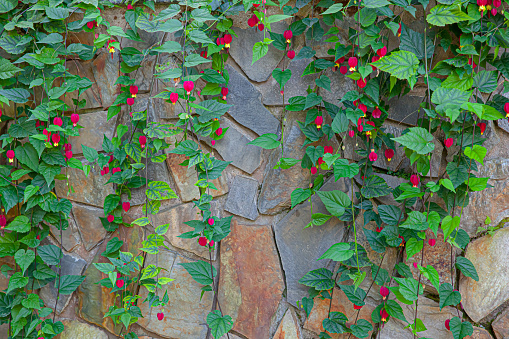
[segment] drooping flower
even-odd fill
[[[72,159],[73,153],[71,150],[66,150],[68,151],[65,151],[65,157],[69,160],[71,157]]]
[[[385,156],[389,162],[390,162],[392,158],[393,158],[395,153],[394,150],[390,149],[386,149],[385,152]]]
[[[201,236],[200,238],[199,236],[198,242],[200,246],[206,246],[207,244],[207,238],[203,236]]]
[[[207,51],[201,51],[200,56],[204,58],[207,58]]]
[[[375,162],[377,159],[377,153],[373,150],[375,149],[371,149],[371,151],[369,155],[369,159],[371,162]]]
[[[355,310],[359,310],[362,309],[363,306],[358,305],[354,304],[354,308]]]
[[[444,142],[445,146],[448,148],[449,148],[453,145],[454,141],[453,138],[446,138]]]
[[[355,134],[354,130],[350,130],[349,132],[349,136],[353,138]]]
[[[372,117],[376,119],[380,118],[382,113],[382,111],[377,107],[379,106],[376,106],[372,113]]]
[[[380,311],[381,321],[385,323],[386,322],[387,322],[389,315],[385,309],[383,309]]]
[[[223,132],[223,129],[222,128],[218,128],[215,132],[215,133],[217,136],[221,136]]]
[[[13,163],[14,161],[15,154],[14,150],[8,150],[6,153],[6,155],[8,159],[9,163]]]
[[[164,314],[163,312],[159,312],[158,314],[157,312],[157,317],[159,321],[162,321],[164,318]]]
[[[474,69],[478,66],[477,65],[471,56],[468,60],[468,64]]]
[[[350,57],[348,61],[349,69],[352,72],[354,72],[358,63],[358,61],[356,57]]]
[[[223,39],[224,39],[225,48],[229,49],[230,47],[230,45],[232,41],[232,36],[230,34],[226,34]]]
[[[358,79],[357,82],[358,87],[362,89],[362,88],[366,87],[367,82],[363,79]]]
[[[360,103],[358,107],[358,109],[359,109],[364,113],[363,117],[366,117],[367,107],[365,104],[361,103]]]
[[[371,121],[367,121],[366,124],[372,126],[374,129],[375,127],[375,123]],[[367,131],[366,134],[367,136],[371,136],[372,133],[371,130]]]
[[[414,174],[410,176],[410,182],[411,182],[414,188],[418,186],[420,181],[420,177],[418,175]]]
[[[436,239],[432,238],[431,237],[428,241],[428,243],[431,247],[435,246],[436,242]]]
[[[400,37],[401,37],[402,27],[401,23],[399,23],[399,27],[397,32],[397,36]]]
[[[139,138],[139,142],[142,149],[144,149],[146,145],[147,139],[145,135],[141,135]]]
[[[258,25],[258,29],[261,31],[263,31],[265,26],[263,26],[265,25],[261,23],[259,24]]]
[[[317,116],[314,121],[317,127],[317,129],[320,129],[323,123],[323,117],[321,116]]]
[[[445,325],[446,329],[450,331],[450,319],[448,319],[445,321]]]
[[[227,96],[229,91],[227,87],[222,87],[221,90],[222,99],[225,100],[226,100],[226,96]]]
[[[179,97],[178,93],[174,92],[173,91],[170,95],[170,100],[173,105],[177,102]]]
[[[53,120],[53,124],[60,127],[63,125],[63,122],[61,118],[59,117],[55,117]]]
[[[133,10],[134,8],[130,3],[127,7],[127,10]]]
[[[130,97],[126,100],[127,105],[131,106],[134,105],[134,98]]]
[[[116,41],[112,39],[110,39],[109,41],[108,39],[107,46],[108,51],[111,55],[112,60],[113,59],[113,55],[115,51],[115,49],[113,45]]]
[[[385,286],[381,286],[380,291],[380,295],[382,296],[383,300],[385,300],[389,294],[390,292],[390,290]]]
[[[506,118],[509,118],[509,102],[506,102],[504,105],[504,111],[506,114]]]
[[[486,128],[486,123],[479,123],[476,125],[480,128],[481,134],[482,136]]]
[[[387,53],[387,46],[385,46],[377,50],[377,52],[376,52],[379,57],[384,57]]]
[[[136,98],[136,94],[138,93],[138,87],[139,86],[131,85],[129,89],[130,92],[132,97],[135,98]]]
[[[285,32],[284,30],[283,36],[287,43],[290,44],[291,42],[291,40],[293,36],[293,32],[290,30],[286,30]]]
[[[287,57],[291,60],[293,60],[294,59],[296,54],[294,50],[289,50],[287,53]]]
[[[317,167],[311,167],[311,171],[310,169],[312,175],[316,174],[318,170]]]
[[[0,214],[0,227],[3,229],[6,225],[6,216],[4,214]]]
[[[334,146],[325,146],[324,149],[324,153],[327,154],[332,154],[334,152],[333,147]]]
[[[119,289],[123,287],[124,285],[124,280],[122,279],[120,279],[116,281],[116,285],[118,289],[119,287]]]
[[[340,73],[344,75],[348,72],[348,67],[346,66],[341,66],[339,69]]]
[[[52,140],[53,144],[55,147],[58,146],[59,143],[61,138],[60,139],[60,135],[57,133],[56,133],[52,135]]]
[[[194,82],[192,81],[184,81],[183,87],[185,91],[186,91],[189,96],[192,91],[193,91],[194,87]]]
[[[112,222],[114,221],[114,216],[110,214],[110,215],[107,216],[107,221],[111,223]]]
[[[80,118],[79,114],[75,113],[74,112],[71,116],[71,121],[73,125],[73,127],[76,127],[80,119]]]

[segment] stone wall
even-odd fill
[[[304,119],[304,113],[290,113],[282,125],[283,100],[276,82],[271,76],[272,70],[284,64],[292,70],[293,77],[286,86],[285,98],[303,94],[316,75],[300,76],[310,59],[288,61],[283,52],[270,47],[268,55],[251,66],[251,50],[254,43],[262,39],[262,34],[246,26],[247,17],[234,17],[236,36],[232,42],[226,67],[230,76],[228,103],[235,105],[220,122],[229,132],[211,148],[215,157],[232,162],[221,178],[215,180],[213,211],[222,217],[232,215],[232,232],[211,255],[212,263],[219,270],[218,296],[223,312],[232,316],[236,323],[228,338],[267,339],[318,338],[322,321],[327,315],[329,302],[317,299],[309,317],[296,305],[307,293],[307,288],[297,282],[308,270],[331,266],[332,262],[316,260],[334,243],[353,239],[353,232],[342,223],[332,219],[321,226],[304,229],[310,218],[310,204],[305,202],[290,211],[290,194],[295,188],[308,186],[310,173],[297,166],[284,170],[273,168],[281,155],[281,149],[268,151],[247,144],[263,133],[284,133],[283,153],[287,157],[301,159],[304,138],[296,121]],[[464,211],[462,225],[473,239],[465,254],[475,265],[481,278],[479,282],[459,277],[459,284],[465,314],[478,325],[472,338],[509,338],[509,276],[509,229],[502,228],[509,213],[509,124],[505,121],[490,124],[486,132],[488,151],[481,175],[491,177],[492,188],[471,195],[470,204]],[[57,318],[65,322],[66,330],[60,339],[95,338],[116,338],[120,327],[102,318],[113,301],[110,292],[95,283],[104,277],[91,263],[106,261],[100,255],[110,238],[127,239],[126,251],[141,247],[142,233],[138,227],[124,228],[113,233],[106,232],[98,218],[104,215],[102,208],[104,199],[114,188],[95,166],[88,177],[77,171],[69,170],[73,192],[68,194],[69,186],[57,186],[58,194],[73,201],[73,208],[68,228],[62,233],[62,245],[65,250],[61,274],[85,274],[87,278],[77,292],[61,298],[57,304]],[[168,153],[166,163],[150,164],[149,178],[168,182],[180,198],[166,201],[154,221],[155,225],[169,223],[170,227],[165,237],[169,250],[151,258],[165,268],[175,281],[165,287],[171,300],[164,321],[157,321],[155,310],[143,309],[145,316],[134,329],[142,338],[168,338],[197,339],[208,338],[205,316],[216,305],[212,294],[207,292],[200,301],[201,288],[179,264],[196,260],[209,260],[209,253],[192,240],[184,240],[176,236],[191,229],[182,222],[199,218],[191,200],[199,198],[195,172],[179,165],[185,157]],[[107,109],[114,101],[118,88],[113,84],[120,73],[117,53],[112,59],[103,49],[91,61],[71,61],[71,71],[87,76],[95,84],[83,94],[88,103],[81,113],[82,134],[72,141],[74,152],[79,155],[82,144],[101,150],[103,134],[111,138],[119,121],[117,117],[107,122]],[[148,109],[150,120],[176,121],[176,107],[152,96],[167,85],[154,79],[155,58],[151,57],[135,75],[140,90],[134,111]],[[457,315],[457,311],[449,307],[439,310],[436,291],[428,281],[425,294],[419,302],[419,317],[425,320],[428,331],[419,333],[418,337],[437,338],[453,338],[444,325],[445,320]],[[398,137],[405,128],[416,123],[423,91],[419,84],[409,97],[394,99],[386,129]],[[449,255],[450,248],[439,235],[437,246],[426,252],[423,265],[432,264],[439,270],[443,281],[451,282]],[[381,155],[375,164],[386,181],[394,187],[407,180],[386,174],[387,170],[404,172],[409,164],[399,149],[390,164]],[[319,93],[332,103],[354,87],[351,80],[328,70],[332,91]],[[444,171],[448,158],[441,136],[437,134],[431,174],[435,178]],[[414,338],[402,322],[392,319],[382,330],[379,338]],[[351,318],[355,317],[353,307],[341,290],[335,290],[331,311],[341,311]],[[330,45],[307,41],[302,34],[291,45],[297,50],[307,45],[316,50],[319,57],[325,56]],[[142,216],[143,191],[133,193],[127,222]],[[162,39],[162,34],[140,33],[145,42],[121,41],[123,47],[130,46],[142,49]],[[358,188],[347,181],[328,180],[321,190],[342,190],[350,195]],[[378,294],[372,291],[358,317],[371,321],[371,313],[380,300]],[[337,149],[341,144],[344,157],[355,160],[351,140],[333,140],[325,143]],[[124,13],[121,8],[103,13],[112,24],[124,27]],[[55,305],[56,290],[47,285],[40,293],[47,305]],[[502,225],[493,235],[478,231],[487,215],[492,219],[491,226]],[[399,258],[394,249],[385,256],[384,268],[392,268]],[[70,36],[70,42],[93,43],[90,33]],[[326,212],[319,200],[313,200],[313,212]],[[289,24],[282,22],[271,26],[280,34]],[[53,228],[51,241],[58,243],[61,237],[59,231]],[[403,310],[408,319],[413,319],[413,310],[408,307]],[[348,18],[340,29],[346,40]],[[368,256],[375,262],[379,261],[378,254],[369,251]],[[358,235],[359,242],[367,241],[361,231]],[[386,198],[373,203],[392,203]],[[364,285],[371,284],[369,273]],[[408,24],[416,26],[423,23],[416,21]]]

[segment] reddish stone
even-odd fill
[[[289,308],[286,313],[278,327],[273,339],[300,339],[302,335],[296,316],[295,312],[293,308]]]
[[[221,263],[219,289],[219,300],[224,313],[231,315],[235,322],[233,330],[249,338],[269,338],[269,331],[272,316],[276,311],[284,289],[283,277],[278,255],[270,226],[250,226],[240,225],[233,221],[231,234],[221,242]]]
[[[499,315],[498,316],[492,324],[492,327],[494,332],[497,339],[500,339],[509,338],[509,309],[507,309]]]

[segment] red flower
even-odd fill
[[[158,314],[157,312],[157,317],[159,321],[162,321],[164,318],[164,313],[160,312]]]
[[[212,247],[214,246],[214,242],[212,239],[209,243],[209,246]]]
[[[15,155],[15,154],[14,150],[8,150],[6,153],[6,155],[9,161],[9,163],[13,163]]]
[[[113,54],[115,51],[115,49],[113,45],[112,47],[112,43],[116,42],[115,40],[111,39],[107,41],[108,45],[108,50],[110,54],[111,52],[111,57],[113,60]]]
[[[132,97],[135,98],[137,93],[138,93],[138,86],[132,85],[131,85],[129,89]]]
[[[449,138],[445,139],[444,143],[447,148],[449,148],[453,145],[454,141],[453,138]]]
[[[400,37],[401,35],[402,27],[401,23],[399,23],[399,27],[397,32],[397,36]]]
[[[103,176],[109,173],[109,168],[108,166],[104,166],[102,170],[101,171],[101,175]]]
[[[53,121],[53,124],[58,126],[61,127],[63,123],[62,119],[59,117],[55,117]]]
[[[381,113],[382,113],[380,109],[378,107],[379,106],[375,107],[375,108],[372,113],[372,117],[377,119],[381,117]]]
[[[365,87],[367,83],[366,82],[364,79],[359,79],[358,81],[357,79],[357,84],[360,89],[361,87],[361,89]]]
[[[139,138],[139,142],[142,149],[145,148],[147,140],[146,136],[145,135],[141,135]]]
[[[468,61],[468,64],[472,66],[473,69],[474,67],[474,70],[477,66],[477,65],[471,56]]]
[[[89,29],[94,29],[92,28],[97,27],[97,23],[94,19],[94,21],[87,22],[87,24],[86,24]]]
[[[350,57],[348,61],[348,64],[350,68],[348,69],[352,72],[356,70],[356,67],[358,63],[358,61],[356,57]]]
[[[378,228],[377,226],[375,230],[378,234],[379,233],[383,230],[383,227],[381,226],[378,226]],[[363,181],[365,178],[366,177],[363,177]]]
[[[2,214],[0,216],[0,227],[3,229],[6,225],[6,216]]]
[[[46,129],[44,129],[43,132],[43,134],[47,136],[47,137],[46,141],[49,142],[51,137],[51,134],[53,134]]]
[[[388,319],[389,315],[384,308],[380,312],[381,320],[382,322],[386,322]]]
[[[210,226],[214,225],[214,219],[213,218],[209,218],[207,221],[207,222]]]
[[[509,118],[509,102],[506,102],[504,105],[504,111],[506,114],[506,118]]]
[[[124,280],[122,279],[120,279],[116,281],[116,285],[119,289],[123,287],[124,285]]]
[[[78,122],[79,122],[80,118],[79,114],[75,113],[74,112],[71,116],[71,121],[74,127],[76,127]]]
[[[170,101],[173,103],[171,104],[175,104],[178,100],[179,96],[178,93],[174,92],[170,94]]]
[[[413,266],[416,270],[418,267],[418,266],[417,262],[415,262],[414,261]]]
[[[366,116],[367,108],[367,106],[362,103],[360,103],[358,107],[358,109],[359,109],[364,113],[364,117]]]
[[[252,15],[254,16],[247,20],[249,21],[247,22],[250,27],[252,27],[256,26],[258,22],[258,18],[254,15]]]
[[[324,162],[323,157],[320,157],[318,160],[318,164],[320,165],[324,163],[325,163],[325,160]]]
[[[355,134],[354,130],[350,130],[349,132],[349,136],[353,138]]]
[[[340,66],[340,64],[344,63],[345,59],[346,58],[342,57],[338,59],[335,62],[335,68],[339,68]]]
[[[217,141],[213,140],[211,142],[212,146],[214,146],[216,142]]]
[[[389,162],[390,162],[392,158],[393,158],[395,153],[394,150],[390,149],[386,149],[385,152],[385,156]]]
[[[261,24],[258,25],[258,29],[261,31],[265,30],[264,29],[264,24],[259,23]]]
[[[128,100],[126,101],[127,105],[132,106],[134,103],[134,98],[130,97],[126,99]]]
[[[55,147],[59,145],[58,144],[60,141],[60,135],[58,134],[53,134],[52,139],[53,144]]]
[[[420,177],[418,175],[413,174],[410,178],[410,182],[411,182],[414,188],[418,186],[420,181]]]
[[[450,319],[448,319],[445,321],[445,325],[446,329],[450,331]]]
[[[215,133],[217,136],[221,136],[223,132],[222,128],[218,128],[215,132]]]
[[[112,155],[110,155],[110,160],[109,158],[108,163],[110,163],[114,160],[114,156]]]
[[[114,221],[114,216],[110,214],[110,215],[107,216],[107,221],[111,223],[112,222]]]
[[[370,154],[369,155],[369,160],[373,162],[375,162],[377,159],[377,153],[373,150],[375,149],[372,149]]]
[[[312,175],[316,174],[318,170],[317,167],[311,167],[311,171],[310,169]]]
[[[127,7],[127,10],[132,10],[133,8],[133,7],[130,3]]]
[[[65,157],[69,160],[71,157],[72,159],[73,153],[70,149],[69,151],[65,151]]]
[[[207,58],[207,51],[202,51],[200,54],[201,57],[206,58]]]
[[[376,52],[379,57],[384,57],[387,53],[387,47],[385,46],[377,50],[377,52]]]
[[[200,246],[206,246],[207,244],[207,238],[203,236],[201,237],[199,237],[198,242]]]
[[[230,45],[232,41],[232,36],[230,34],[226,34],[223,39],[225,46],[225,48],[230,48]]]
[[[482,136],[486,128],[486,123],[479,123],[476,125],[480,128],[481,134]]]
[[[380,58],[380,57],[376,55],[372,57],[372,63],[373,63],[379,60]],[[371,65],[373,71],[375,71],[377,67],[375,65]]]
[[[293,32],[290,30],[286,30],[283,34],[283,36],[287,43],[290,44],[291,42],[291,40],[293,36]]]
[[[130,202],[124,202],[122,205],[123,210],[127,213],[130,208]]]
[[[189,96],[192,91],[193,91],[194,87],[194,82],[192,81],[185,81],[183,85],[184,90],[186,91]]]
[[[361,306],[354,304],[354,308],[355,310],[359,310],[362,309],[363,306]]]
[[[380,293],[384,301],[386,299],[390,292],[390,291],[387,287],[383,286],[380,289]]]
[[[341,66],[339,69],[341,74],[345,75],[348,71],[348,67],[346,66]]]
[[[428,244],[432,247],[435,246],[436,242],[436,239],[432,238],[428,240]]]
[[[229,91],[227,87],[222,87],[221,90],[222,99],[225,100],[226,100],[226,96],[227,96]]]
[[[317,116],[314,121],[317,127],[317,129],[320,129],[323,123],[323,117],[321,116]]]
[[[324,153],[327,154],[332,154],[334,152],[333,147],[334,146],[325,146],[324,149]]]
[[[64,149],[65,151],[69,151],[72,150],[72,145],[70,143],[66,143],[65,145],[64,143]]]
[[[374,122],[370,121],[367,121],[366,124],[371,125],[369,126],[375,127],[375,126]],[[369,137],[371,134],[371,130],[369,131],[367,131],[366,133]]]
[[[122,172],[121,171],[120,167],[116,167],[112,169],[112,174],[114,174],[118,172]]]
[[[287,52],[287,56],[290,60],[294,59],[294,58],[296,54],[294,50],[290,50]]]

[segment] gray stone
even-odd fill
[[[62,172],[70,176],[68,181],[72,186],[74,191],[69,192],[69,187],[66,181],[60,180],[57,181],[55,186],[58,197],[64,197],[70,200],[85,203],[99,207],[103,207],[104,200],[109,193],[114,193],[113,184],[106,184],[109,179],[109,175],[103,176],[99,175],[101,170],[98,165],[93,165],[84,158],[78,157],[78,159],[85,165],[91,165],[91,169],[87,178],[82,170],[71,168],[67,168],[65,172]]]
[[[310,176],[309,170],[304,169],[298,164],[288,169],[274,169],[281,157],[281,149],[277,147],[271,154],[265,170],[263,182],[258,201],[258,208],[261,214],[276,214],[291,206],[291,193],[294,189],[307,186],[309,184]],[[285,126],[283,151],[283,156],[296,159],[301,159],[305,153],[305,148],[301,147],[305,140],[305,136],[301,133],[297,120],[304,121],[305,117],[305,113],[298,113],[288,118]]]
[[[92,68],[94,77],[98,87],[99,97],[102,104],[102,107],[107,108],[113,104],[118,93],[120,93],[120,85],[115,85],[117,79],[119,75],[119,53],[114,53],[112,60],[110,53],[102,52],[94,59]]]
[[[163,250],[157,255],[152,255],[147,257],[147,264],[153,264],[164,268],[159,276],[165,276],[176,280],[164,286],[158,292],[161,297],[167,292],[170,300],[168,307],[149,307],[148,303],[143,303],[140,307],[144,317],[138,320],[139,325],[149,331],[157,334],[165,338],[174,338],[187,339],[206,338],[207,330],[206,317],[212,308],[213,300],[213,292],[205,292],[202,298],[200,298],[203,286],[195,281],[187,272],[181,264],[191,262],[193,262],[177,254]],[[159,321],[155,315],[159,312],[163,312],[165,316],[163,320]],[[142,288],[141,297],[143,301],[147,295],[147,290]]]
[[[305,36],[305,41],[306,45],[312,48],[317,52],[315,56],[318,58],[330,58],[331,56],[327,53],[329,49],[334,49],[336,42],[325,42],[326,38],[324,37],[319,41],[312,39],[312,32],[316,30],[317,26],[316,24],[311,27],[314,29],[307,29]],[[323,30],[323,34],[327,33],[331,26],[326,25],[322,19],[319,19],[319,29]],[[338,44],[339,43],[343,44],[348,43],[341,35],[341,34],[334,35],[339,38]],[[337,20],[338,25],[347,25],[347,20],[344,22]],[[347,32],[349,30],[345,27]]]
[[[470,260],[476,269],[480,279],[476,281],[468,277],[461,275],[459,285],[459,290],[462,296],[462,304],[464,309],[473,321],[477,323],[487,316],[497,308],[509,299],[509,262],[506,260],[509,255],[509,228],[497,230],[493,235],[485,236],[474,241],[469,244],[466,251],[465,257]]]
[[[338,105],[338,101],[349,91],[354,89],[354,81],[341,74],[340,72],[336,72],[332,71],[332,68],[328,68],[324,73],[331,79],[331,91],[328,91],[322,88],[319,88],[319,95],[326,101]]]
[[[233,105],[229,111],[230,116],[240,124],[252,130],[259,135],[270,133],[278,134],[280,129],[280,123],[263,105],[261,101],[262,97],[261,93],[241,74],[228,64],[226,68],[229,74],[229,92],[227,98],[227,102]]]
[[[389,118],[396,121],[411,125],[417,125],[419,106],[423,102],[424,98],[420,96],[406,95],[402,97],[394,97],[389,100],[389,104],[390,108],[388,114],[389,112]],[[421,113],[421,119],[423,114]]]
[[[99,152],[103,150],[102,147],[104,136],[108,137],[110,139],[112,138],[115,127],[115,119],[107,120],[107,111],[100,112],[96,112],[84,114],[80,114],[80,119],[79,124],[85,128],[80,129],[80,136],[69,138],[72,146],[73,154],[82,154],[82,144],[92,148]]]
[[[509,338],[509,309],[505,309],[502,313],[498,315],[496,319],[493,321],[492,326],[493,332],[494,332],[497,339],[502,339]]]
[[[58,228],[51,224],[50,225],[50,231],[53,236],[58,243],[61,243],[65,251],[69,252],[73,251],[78,244],[80,244],[80,236],[76,222],[74,218],[70,217],[68,220],[69,223],[67,228],[61,232]]]
[[[380,335],[376,338],[383,339],[413,339],[414,337],[410,329],[405,329],[405,326],[395,320],[395,318],[392,318],[384,325],[383,329],[380,329]]]
[[[288,104],[291,97],[298,96],[307,96],[307,89],[309,85],[313,86],[316,78],[318,78],[318,74],[314,74],[303,76],[302,75],[307,65],[314,60],[310,59],[302,59],[298,60],[294,59],[288,63],[287,69],[291,70],[292,76],[284,86],[284,92],[285,104]],[[268,81],[262,84],[258,85],[263,95],[263,104],[273,106],[278,105],[283,105],[283,97],[280,92],[280,86],[272,76]]]
[[[504,130],[504,131],[509,133],[509,123],[508,119],[500,119],[496,121],[498,126],[499,127]]]
[[[109,338],[107,333],[94,326],[74,320],[72,321],[65,321],[64,324],[65,329],[60,336],[60,339],[80,339],[84,338],[97,339],[107,339]]]
[[[68,304],[72,296],[72,294],[67,295],[59,294],[59,298],[57,304],[56,302],[57,294],[58,293],[54,283],[50,283],[43,287],[40,292],[40,296],[48,307],[54,308],[56,303],[56,309],[57,314],[60,314]],[[70,255],[70,254],[63,253],[61,260],[61,267],[60,269],[54,266],[50,266],[54,272],[58,274],[60,270],[61,276],[68,275],[81,275],[86,265],[86,261],[79,257]]]
[[[75,219],[85,247],[88,252],[105,239],[107,232],[101,222],[100,217],[105,217],[103,209],[81,204],[75,203],[74,202],[72,212]]]
[[[86,90],[79,96],[79,100],[86,100],[86,103],[84,109],[96,109],[100,107],[109,107],[105,106],[101,94],[107,88],[112,87],[112,84],[117,80],[113,79],[111,84],[107,84],[99,83],[97,78],[95,77],[96,69],[95,71],[96,65],[91,59],[87,61],[79,61],[66,63],[70,73],[87,78],[93,82],[92,86]],[[70,107],[74,107],[73,99],[78,99],[78,92],[74,91],[65,95],[62,100]],[[14,106],[15,105],[7,106],[13,110]],[[100,59],[100,55],[96,58]],[[118,64],[118,57],[117,59],[117,66]],[[107,86],[105,88],[101,85]]]
[[[251,220],[255,220],[258,216],[257,203],[258,188],[259,184],[257,180],[242,176],[239,175],[234,178],[224,209],[233,214],[238,215]]]
[[[250,174],[252,174],[261,164],[262,159],[261,158],[262,150],[260,147],[247,144],[253,140],[244,134],[234,126],[231,122],[226,119],[223,119],[224,123],[223,124],[224,127],[230,127],[226,132],[225,137],[217,141],[214,147],[219,153],[225,161],[231,161],[232,165]]]
[[[252,64],[252,52],[254,44],[263,40],[264,38],[264,33],[255,28],[243,29],[234,27],[233,29],[237,37],[233,39],[229,52],[232,57],[250,79],[257,82],[261,82],[265,81],[271,76],[272,72],[277,66],[286,53],[271,46],[270,45],[267,53],[264,57]],[[279,22],[271,25],[272,31],[278,33],[282,33],[287,29],[288,25],[283,22]]]
[[[329,260],[318,260],[322,254],[334,244],[343,241],[345,230],[344,223],[335,218],[331,218],[323,225],[316,227],[305,228],[310,221],[313,213],[328,213],[318,196],[314,195],[312,199],[313,208],[311,213],[310,203],[307,201],[293,209],[275,226],[275,236],[285,275],[287,291],[287,301],[293,305],[299,300],[308,295],[308,288],[298,282],[308,271],[324,267],[333,268],[334,263]],[[352,195],[350,181],[342,178],[335,183],[332,177],[319,191],[326,191],[339,190],[345,192],[350,196]]]

